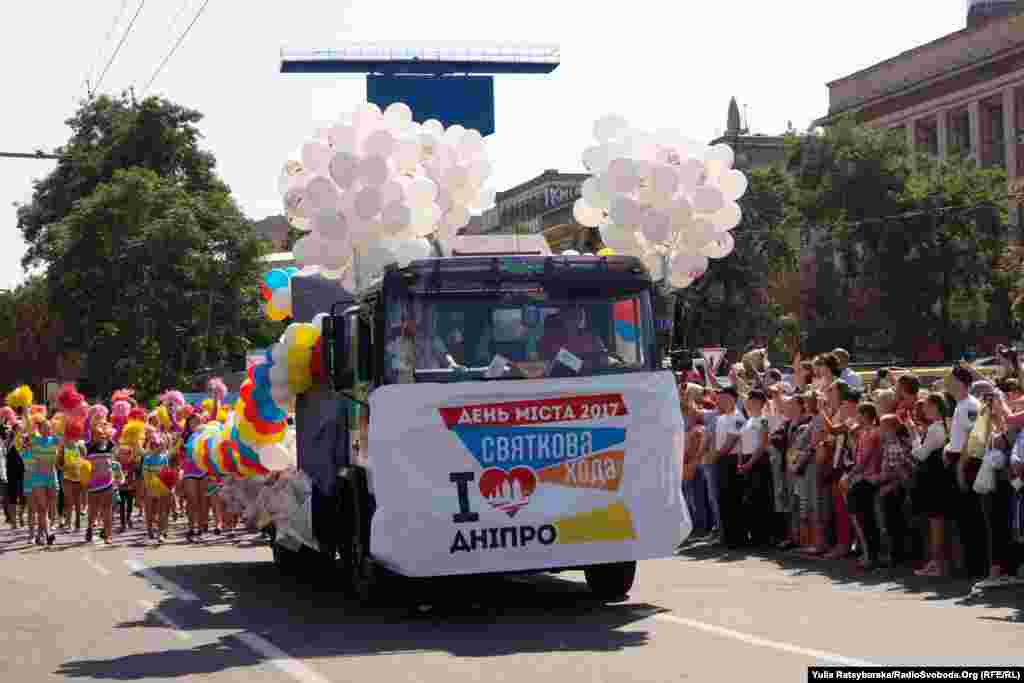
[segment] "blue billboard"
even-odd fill
[[[429,119],[437,119],[447,127],[458,124],[470,129],[477,129],[484,137],[495,132],[494,84],[492,76],[443,76],[367,75],[367,99],[383,109],[395,102],[403,102],[411,108],[417,122],[421,123]]]

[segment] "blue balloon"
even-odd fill
[[[289,285],[289,275],[283,269],[273,269],[264,276],[264,283],[272,290],[281,289]]]

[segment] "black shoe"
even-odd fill
[[[54,534],[50,534],[47,538],[46,540],[47,542],[47,546],[52,546],[55,541],[55,537],[56,538]]]
[[[213,530],[213,534],[216,536],[218,536],[221,534],[221,530],[218,528],[214,528]]]
[[[99,535],[102,540],[107,540],[106,530],[102,528],[99,532]]]
[[[91,542],[93,539],[93,529],[94,528],[90,527],[86,529],[85,540],[87,542]]]

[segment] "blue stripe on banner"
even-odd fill
[[[495,467],[508,471],[515,467],[524,465],[541,468],[602,451],[624,444],[626,437],[626,428],[555,428],[463,426],[452,429],[482,467]]]
[[[625,321],[616,320],[614,324],[616,336],[626,342],[631,343],[635,343],[638,337],[636,325]]]

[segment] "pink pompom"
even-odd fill
[[[223,402],[227,395],[228,391],[224,382],[220,377],[211,379],[208,383],[207,388],[210,395],[219,402]]]
[[[108,409],[103,404],[95,404],[89,408],[88,415],[88,419],[93,422],[103,421],[107,419],[109,415]]]
[[[126,420],[131,411],[132,405],[126,400],[117,400],[112,405],[111,415],[114,420]]]
[[[14,424],[17,420],[17,415],[11,407],[7,406],[3,406],[0,410],[0,422],[5,423],[9,425]]]
[[[163,404],[169,408],[180,409],[186,405],[186,400],[182,392],[177,390],[169,390],[162,395],[160,399]]]

